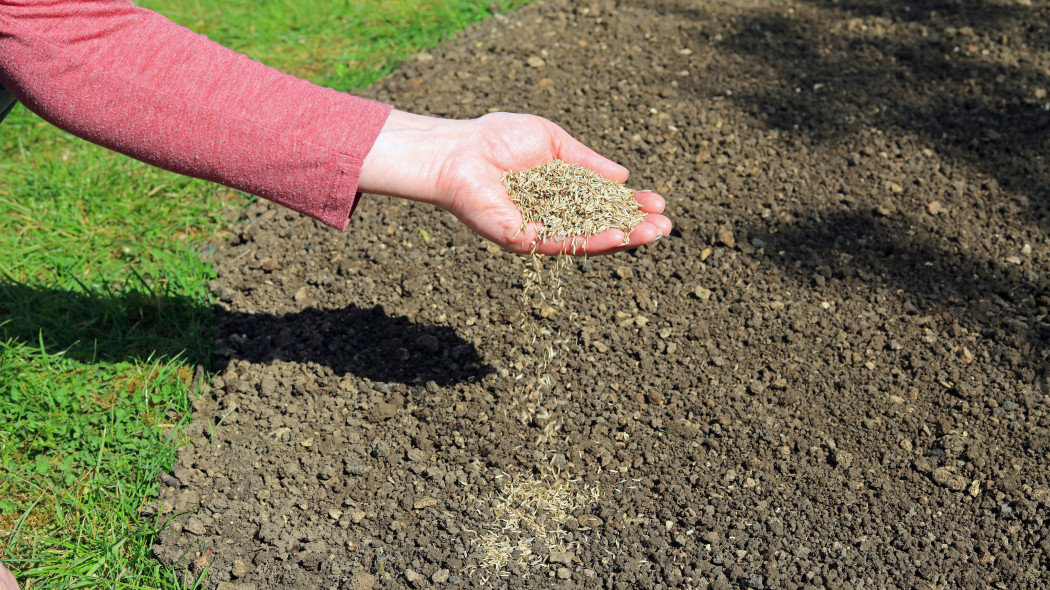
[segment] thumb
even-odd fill
[[[617,163],[602,156],[574,138],[556,124],[551,123],[555,130],[552,134],[552,146],[557,158],[570,163],[579,165],[589,169],[606,178],[622,184],[627,180],[629,172],[626,168]]]

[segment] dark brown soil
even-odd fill
[[[555,481],[588,494],[558,526],[567,553],[535,539],[531,547],[541,566],[515,565],[488,584],[513,588],[1050,588],[1050,397],[1048,387],[1050,228],[1050,5],[1044,0],[595,1],[540,1],[518,12],[484,21],[436,52],[406,65],[369,93],[404,110],[466,118],[497,109],[540,113],[632,169],[632,184],[665,194],[675,234],[639,251],[576,263],[566,275],[565,307],[548,319],[561,336],[554,393],[530,407],[516,379],[541,351],[521,344],[520,260],[481,241],[443,212],[387,198],[367,197],[345,235],[264,203],[251,206],[219,254],[218,372],[158,506],[158,518],[178,514],[159,537],[156,556],[223,589],[484,587],[483,532],[496,530],[495,502],[513,481]]]

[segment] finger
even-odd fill
[[[657,213],[651,213],[645,216],[644,223],[654,226],[661,236],[669,236],[673,228],[673,222],[667,217]]]
[[[551,123],[556,131],[552,132],[552,140],[555,157],[564,161],[582,166],[591,170],[606,178],[622,184],[627,180],[629,172],[625,167],[599,154],[574,138],[555,124]]]
[[[602,254],[613,254],[638,247],[643,245],[652,243],[670,234],[672,225],[670,220],[663,215],[655,214],[651,214],[646,216],[645,220],[636,226],[629,236],[629,240],[627,244],[620,243],[613,247],[602,252]]]
[[[640,226],[631,234],[631,241],[627,244],[617,246],[602,253],[604,255],[616,254],[625,251],[658,241],[662,235],[658,231],[652,230],[646,230]]]
[[[666,205],[666,201],[661,195],[648,191],[636,191],[635,197],[643,211],[647,213],[661,213],[664,209]]]
[[[536,246],[535,251],[543,255],[554,256],[560,253],[576,256],[594,256],[612,254],[643,245],[657,240],[665,235],[664,228],[669,232],[670,221],[661,215],[654,214],[647,216],[646,220],[636,226],[629,236],[629,240],[625,240],[625,235],[622,230],[615,228],[590,236],[577,236],[574,240],[568,239],[556,239],[548,240]]]
[[[622,230],[613,229],[590,236],[577,236],[573,238],[564,238],[558,237],[548,239],[528,249],[526,253],[534,252],[546,256],[555,256],[559,254],[565,254],[575,256],[591,256],[604,254],[622,245],[624,241],[624,234]]]
[[[574,240],[557,238],[548,240],[536,246],[534,251],[543,255],[553,256],[562,253],[578,256],[592,256],[612,254],[650,243],[669,235],[673,227],[671,220],[662,214],[647,214],[642,222],[633,229],[625,243],[625,233],[617,227],[588,237],[578,235]],[[535,234],[531,234],[531,239],[530,244],[535,244]]]

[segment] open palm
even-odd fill
[[[644,221],[634,228],[626,245],[623,230],[613,229],[576,240],[575,252],[571,240],[561,241],[550,240],[536,245],[537,231],[532,225],[521,232],[522,216],[502,185],[502,175],[506,170],[518,171],[555,159],[586,167],[609,179],[623,183],[628,170],[588,149],[552,122],[537,116],[497,113],[468,121],[432,119],[396,113],[391,117],[407,115],[393,121],[388,136],[386,127],[372,150],[378,155],[362,171],[361,189],[429,202],[449,211],[480,235],[508,250],[519,253],[537,252],[550,255],[562,252],[591,255],[606,254],[648,243],[671,232],[671,220],[660,214],[664,206],[663,198],[652,192],[637,192],[636,197],[646,215]],[[381,158],[384,153],[397,160],[397,174],[377,179],[384,169]]]

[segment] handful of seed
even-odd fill
[[[519,172],[506,171],[502,178],[510,199],[516,204],[523,216],[522,230],[530,223],[539,223],[539,239],[573,239],[573,247],[578,236],[590,236],[616,227],[625,232],[625,245],[632,229],[645,218],[632,190],[583,167],[557,159]]]

